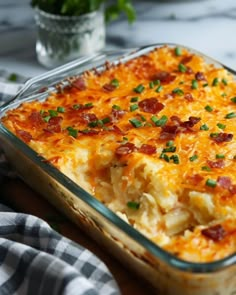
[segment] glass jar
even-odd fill
[[[78,16],[63,16],[47,13],[39,9],[35,9],[35,17],[37,28],[36,52],[38,61],[47,68],[52,68],[75,59],[98,51],[104,48],[105,44],[105,31],[104,10],[102,6],[100,10]]]

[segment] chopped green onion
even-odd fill
[[[49,121],[51,118],[51,116],[46,116],[42,119],[46,122],[50,122]]]
[[[131,119],[128,121],[136,128],[138,128],[142,126],[142,122],[135,118]]]
[[[205,131],[209,130],[209,126],[208,128],[207,124],[203,124],[202,126],[201,124],[200,130],[205,130]]]
[[[225,85],[229,84],[228,83],[227,79],[223,78],[222,81],[223,84]]]
[[[216,159],[224,159],[225,157],[225,155],[221,154],[216,154]]]
[[[138,104],[134,104],[130,106],[130,110],[131,112],[137,110],[139,108]]]
[[[81,105],[79,104],[75,104],[74,106],[73,104],[73,109],[77,110],[81,108]]]
[[[142,114],[140,117],[143,122],[145,122],[147,120]],[[151,124],[151,126],[152,126],[152,125]]]
[[[121,110],[121,107],[117,105],[113,105],[112,108],[113,109],[117,110]]]
[[[161,159],[163,159],[167,162],[171,161],[170,160],[168,156],[169,155],[164,154],[166,153],[161,153],[160,158]]]
[[[171,161],[172,159],[174,164],[179,164],[180,163],[178,155],[172,155],[170,158]]]
[[[42,117],[45,113],[45,111],[44,110],[40,110],[40,114]]]
[[[65,108],[60,106],[58,107],[57,108],[57,112],[62,113],[66,112],[65,111]]]
[[[166,144],[167,147],[173,146],[174,145],[174,141],[173,140],[169,140]]]
[[[217,86],[219,83],[219,79],[218,78],[214,78],[212,84],[212,86]]]
[[[216,181],[211,179],[207,179],[206,181],[206,185],[210,187],[216,187],[217,183]]]
[[[153,122],[154,123],[155,123],[159,120],[158,119],[156,116],[152,116],[151,119]]]
[[[119,87],[119,80],[115,78],[116,79],[113,79],[110,83],[111,85],[117,87],[115,88]]]
[[[57,117],[58,116],[58,112],[54,110],[48,110],[49,115],[52,117]]]
[[[67,126],[68,133],[69,131],[69,135],[75,138],[76,138],[78,134],[78,130],[74,129],[74,128],[69,126],[68,128]]]
[[[128,138],[124,136],[123,139],[124,142],[127,142],[128,140]]]
[[[132,89],[137,93],[142,93],[144,91],[145,87],[141,84],[139,84],[136,88]]]
[[[109,117],[105,117],[107,118],[104,118],[101,120],[103,124],[109,123],[111,121]]]
[[[83,106],[88,107],[92,107],[93,105],[93,103],[87,103]]]
[[[196,154],[192,155],[194,156],[189,157],[189,160],[192,162],[196,160],[197,158],[198,160],[198,155]]]
[[[184,84],[184,81],[180,81],[179,84],[180,85]]]
[[[156,90],[154,91],[158,93],[159,93],[163,90],[163,86],[159,85],[161,86],[158,86]]]
[[[232,113],[228,113],[225,117],[227,119],[235,118],[236,117],[236,113],[234,112],[230,112]]]
[[[225,125],[221,123],[217,123],[217,127],[220,129],[222,129],[222,130],[226,128],[226,125]]]
[[[151,89],[155,88],[153,87],[155,86],[153,81],[152,80],[149,84],[149,88]]]
[[[233,97],[232,99],[231,97],[231,101],[234,103],[236,103],[236,97]]]
[[[180,96],[184,95],[183,89],[182,91],[180,88],[176,88],[171,91],[175,94],[181,95]]]
[[[219,133],[215,132],[216,133],[210,133],[210,136],[211,138],[218,137]]]
[[[134,201],[131,201],[127,202],[127,207],[134,210],[138,210],[140,206],[140,203]]]
[[[89,128],[90,127],[93,128],[98,126],[99,125],[103,125],[103,122],[100,120],[95,120],[88,123]]]
[[[164,115],[159,119],[155,120],[155,122],[154,122],[156,126],[161,127],[159,126],[164,126],[168,120],[168,117]],[[153,122],[153,119],[152,119],[154,116],[151,118]]]
[[[211,171],[211,168],[207,166],[203,166],[200,168],[204,171]]]
[[[161,151],[164,153],[171,152],[175,152],[176,151],[176,147],[175,146],[171,146],[166,148],[165,148]]]
[[[194,79],[192,81],[192,89],[197,89],[198,87],[198,81]]]
[[[181,56],[182,55],[182,51],[180,47],[176,47],[175,50],[175,55],[177,56]]]
[[[130,100],[130,102],[137,102],[139,99],[139,97],[132,97]]]
[[[208,83],[205,83],[201,86],[206,87],[208,86]]]
[[[160,80],[156,79],[158,80],[154,80],[153,82],[155,86],[159,85],[160,84]]]
[[[183,73],[186,72],[187,68],[184,64],[180,63],[178,66],[179,71]]]
[[[222,97],[226,97],[227,95],[225,92],[221,94]]]
[[[213,110],[213,108],[211,106],[207,105],[206,107],[205,105],[205,110],[209,112],[212,112]]]
[[[151,123],[146,122],[144,125],[146,127],[153,127]]]

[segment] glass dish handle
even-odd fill
[[[54,86],[60,82],[64,79],[81,73],[89,68],[89,64],[93,69],[99,65],[103,65],[107,61],[111,62],[117,60],[117,58],[126,56],[133,52],[137,50],[136,48],[128,48],[130,49],[107,50],[77,59],[73,61],[61,66],[37,76],[27,80],[23,86],[17,94],[11,99],[10,103],[14,102],[14,101],[23,99],[23,98],[36,95],[48,91],[49,88]]]

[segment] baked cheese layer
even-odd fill
[[[211,262],[228,256],[236,251],[236,83],[232,74],[226,70],[207,63],[202,57],[185,49],[163,46],[130,61],[116,65],[106,65],[106,69],[100,73],[94,70],[68,80],[68,85],[49,95],[45,101],[24,102],[16,109],[9,111],[2,120],[5,126],[61,171],[103,203],[136,229],[163,248],[182,259],[193,262]]]

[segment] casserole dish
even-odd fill
[[[220,94],[224,94],[219,101],[220,105],[227,95],[232,97],[230,108],[232,111],[234,101],[233,99],[234,87],[233,76],[228,73],[235,75],[233,71],[214,61],[204,56],[204,60],[209,63],[209,73],[213,74],[212,88],[205,84],[205,78],[199,67],[198,71],[192,72],[190,65],[191,61],[198,57],[203,58],[202,54],[194,52],[194,51],[175,44],[168,44],[168,46],[161,44],[156,44],[138,49],[132,52],[126,52],[123,57],[118,59],[115,53],[97,55],[78,61],[73,62],[26,83],[25,87],[13,101],[3,106],[1,110],[1,117],[0,134],[1,144],[6,154],[9,159],[26,182],[43,195],[60,210],[76,223],[83,228],[96,240],[105,246],[106,249],[115,255],[127,265],[132,268],[154,285],[160,294],[230,294],[235,294],[236,290],[235,274],[236,268],[235,264],[236,260],[235,252],[235,230],[233,221],[230,236],[230,242],[227,244],[228,248],[220,248],[221,240],[224,240],[226,226],[222,220],[223,227],[219,225],[219,220],[223,219],[223,215],[226,214],[235,217],[235,212],[232,207],[231,214],[227,211],[229,206],[225,206],[223,212],[221,212],[221,204],[216,208],[217,213],[220,217],[216,224],[209,223],[210,215],[215,215],[214,209],[210,214],[206,214],[206,208],[203,210],[204,214],[199,218],[204,221],[194,224],[198,220],[198,216],[193,217],[188,217],[181,222],[184,215],[178,213],[182,211],[186,212],[186,208],[178,207],[177,216],[170,215],[168,210],[169,202],[166,206],[166,200],[173,200],[168,198],[169,191],[168,187],[163,190],[168,192],[166,198],[163,196],[160,202],[160,211],[165,221],[164,228],[172,233],[168,235],[174,237],[182,232],[186,232],[185,224],[188,224],[188,231],[187,235],[191,236],[191,232],[195,233],[190,227],[195,227],[200,230],[201,240],[206,242],[206,248],[195,247],[196,254],[199,248],[205,253],[209,252],[207,250],[216,245],[218,250],[210,260],[206,254],[200,253],[196,259],[193,254],[190,259],[186,258],[186,251],[176,248],[176,245],[181,242],[169,243],[169,248],[162,242],[154,243],[155,239],[150,233],[151,225],[145,232],[135,219],[134,210],[142,210],[144,204],[140,198],[138,203],[135,199],[128,199],[127,205],[129,208],[125,211],[113,209],[117,214],[113,213],[108,207],[114,209],[113,205],[104,206],[105,201],[102,199],[103,193],[101,193],[100,201],[92,196],[90,188],[86,190],[76,184],[75,178],[69,177],[70,173],[62,173],[54,166],[57,166],[56,162],[52,162],[49,157],[44,157],[40,156],[41,152],[45,154],[48,149],[42,146],[42,150],[39,150],[39,140],[37,143],[36,152],[27,145],[24,141],[32,142],[31,138],[31,134],[20,131],[17,138],[11,131],[15,128],[11,128],[11,123],[14,122],[15,110],[21,110],[21,113],[17,114],[18,118],[27,110],[27,106],[33,106],[33,109],[37,109],[38,104],[35,100],[45,103],[42,110],[40,110],[40,114],[45,122],[53,117],[55,113],[51,108],[50,101],[61,99],[61,94],[68,96],[67,88],[70,91],[72,84],[79,81],[79,88],[84,88],[83,82],[77,76],[83,73],[83,79],[87,74],[90,78],[91,74],[93,83],[102,80],[106,104],[111,100],[115,101],[116,111],[119,106],[116,102],[120,102],[120,96],[115,94],[114,87],[118,87],[117,84],[124,82],[126,87],[132,78],[132,74],[137,75],[138,79],[142,79],[144,75],[151,73],[150,65],[146,60],[156,52],[163,57],[159,62],[163,61],[161,68],[163,70],[158,72],[155,79],[152,78],[148,86],[141,83],[133,88],[134,93],[128,95],[128,99],[132,104],[128,104],[129,112],[126,111],[126,115],[132,113],[132,117],[128,117],[129,121],[127,132],[135,132],[134,140],[138,138],[138,127],[153,128],[147,130],[152,133],[152,130],[159,131],[158,136],[164,136],[166,147],[162,145],[160,157],[157,159],[151,158],[153,162],[157,161],[165,166],[160,175],[158,171],[155,172],[157,177],[154,182],[158,183],[158,189],[163,185],[158,182],[158,177],[165,177],[165,179],[171,175],[176,182],[171,181],[171,177],[168,181],[168,185],[173,185],[173,190],[178,189],[182,182],[178,182],[174,175],[185,174],[183,167],[180,174],[179,172],[180,168],[176,168],[176,164],[182,165],[179,161],[178,154],[171,154],[169,157],[169,152],[179,151],[180,161],[184,162],[183,152],[176,141],[173,147],[173,141],[183,133],[191,137],[191,141],[185,146],[184,150],[189,146],[190,153],[193,148],[193,144],[196,140],[194,136],[197,132],[196,125],[203,135],[206,130],[206,123],[211,127],[214,122],[210,119],[212,115],[215,96],[219,97],[219,93],[216,89],[220,90]],[[227,186],[227,194],[224,190],[224,196],[227,196],[228,191],[234,195],[234,187],[230,179],[222,176],[219,168],[226,166],[232,165],[232,169],[234,168],[233,157],[229,158],[230,162],[221,160],[225,157],[219,149],[217,160],[205,159],[208,165],[202,170],[208,178],[209,169],[215,173],[210,176],[218,175],[217,183],[211,178],[206,180],[205,186],[200,185],[204,179],[202,175],[194,177],[191,187],[192,191],[194,186],[198,186],[205,189],[202,193],[200,189],[195,189],[198,193],[196,198],[195,190],[190,196],[195,202],[195,209],[200,215],[199,206],[199,202],[206,204],[206,199],[210,198],[212,190],[217,186],[218,191]],[[141,154],[156,154],[156,149],[154,150],[150,142],[140,145],[136,140],[134,145],[131,141],[127,143],[127,138],[122,134],[123,138],[121,143],[116,140],[116,160],[127,156],[134,157],[133,162],[138,162]],[[205,93],[202,87],[207,87],[207,91],[211,93],[210,98],[203,107],[205,113],[200,112],[201,117],[205,119],[202,124],[198,126],[200,118],[195,116],[189,116],[187,120],[183,121],[176,115],[181,114],[181,108],[185,105],[190,106],[193,100],[198,104],[200,100],[200,96],[196,100],[199,85],[202,89],[199,94]],[[233,140],[230,132],[234,131],[232,125],[228,124],[227,126],[228,133],[211,131],[210,140],[204,145],[202,140],[200,143],[204,148],[204,153],[206,153],[206,146],[212,147],[213,145],[218,150],[218,146],[222,147],[222,141],[225,149],[226,147],[225,143]],[[163,109],[167,111],[165,107],[170,101],[168,109],[173,105],[173,100],[180,101],[181,107],[174,117],[167,118],[165,114],[159,118],[155,115]],[[110,131],[114,131],[114,123],[112,126],[113,130],[108,129],[110,125],[103,127],[107,122],[106,118],[89,121],[88,126],[96,129],[92,129],[93,135],[97,128],[102,128],[102,134]],[[69,142],[76,142],[78,131],[73,124],[63,129],[64,135],[67,131],[71,137],[76,138]],[[132,69],[127,72],[128,80],[115,79],[119,71],[115,69],[127,69],[127,67]],[[200,151],[203,147],[199,146],[197,153],[190,154],[185,166],[187,171],[187,166],[197,158],[195,157],[201,157]],[[91,102],[84,104],[73,104],[73,112],[79,110],[93,107]],[[140,98],[145,87],[148,94],[152,92],[155,85],[155,97],[143,98],[139,103],[135,103]],[[112,80],[115,85],[107,84],[102,73],[106,73],[110,71],[115,75]],[[174,79],[179,87],[171,87],[171,93],[165,93],[165,96],[160,96],[160,91],[168,89]],[[129,162],[118,162],[112,163],[116,169],[118,166],[122,172],[123,167],[129,167]],[[172,70],[171,76],[165,69],[174,66],[169,61],[178,59],[178,62]],[[133,115],[135,111],[141,111],[145,113],[145,117],[142,115],[139,120]],[[138,61],[143,61],[141,71],[136,70],[135,66]],[[139,170],[147,170],[145,164],[150,158],[146,157],[142,166]],[[221,121],[217,125],[220,130],[227,128]],[[150,199],[148,192],[146,187],[142,196]],[[161,227],[154,234],[159,239],[161,235]],[[127,177],[120,180],[115,179],[114,184],[122,183],[123,179],[127,182]],[[87,70],[96,67],[95,73],[95,77]],[[27,127],[27,118],[22,120],[21,125]],[[58,111],[64,113],[64,105],[58,109],[56,117],[58,117]],[[232,86],[229,87],[230,93],[225,94],[228,83]],[[106,60],[113,62],[114,66],[107,64],[104,66]],[[221,115],[219,109],[215,114],[214,119]],[[116,133],[120,133],[121,125],[115,128]],[[227,157],[229,157],[230,150],[234,150],[232,145],[227,151]],[[78,132],[87,135],[88,131],[83,129]],[[219,78],[215,79],[214,74],[222,75],[219,83]],[[234,117],[234,112],[228,112],[227,117],[230,113],[230,119]],[[174,226],[180,222],[184,227],[179,228]],[[53,129],[58,128],[58,124],[50,124]],[[109,150],[112,150],[112,139],[109,144]],[[87,149],[88,151],[94,143],[90,142]],[[51,147],[51,152],[57,156],[56,151]],[[98,165],[97,157],[92,165]],[[195,97],[193,97],[186,89],[191,90]],[[86,115],[86,117],[92,118],[90,113]],[[45,114],[45,107],[50,108]],[[34,132],[38,132],[38,128],[34,128]],[[173,174],[165,174],[166,170]],[[139,194],[135,190],[134,197]],[[131,133],[127,133],[129,138],[131,138]],[[84,137],[79,137],[81,143]],[[171,209],[176,209],[175,203]],[[170,119],[171,125],[166,124]],[[100,184],[104,179],[99,178]],[[56,96],[52,95],[49,93],[56,93]],[[193,206],[191,202],[186,205]],[[70,113],[70,119],[74,114]],[[157,246],[163,243],[163,247]],[[98,102],[95,97],[94,103]],[[80,117],[77,112],[76,118]],[[92,172],[91,169],[87,180]],[[173,227],[168,225],[174,223]],[[225,75],[230,79],[226,80]],[[88,84],[91,82],[88,77]],[[219,88],[215,87],[220,83]],[[135,183],[136,174],[133,180]],[[183,51],[185,55],[181,57]],[[145,71],[145,66],[149,69]],[[182,80],[184,76],[187,80]],[[97,91],[93,89],[93,94]],[[88,92],[85,97],[89,97]],[[17,124],[21,121],[17,119]],[[145,133],[146,138],[149,133]],[[123,151],[128,149],[128,153]],[[217,191],[213,193],[217,196]],[[209,228],[205,226],[211,224]],[[194,62],[191,66],[194,68]],[[108,167],[111,162],[108,161]],[[167,169],[166,162],[169,165]],[[157,216],[157,210],[154,215]],[[160,101],[155,98],[157,96]],[[151,107],[149,105],[151,99]],[[126,176],[122,173],[122,177]],[[141,184],[140,190],[143,188]],[[182,198],[186,195],[182,194]],[[219,169],[216,172],[215,168]],[[171,240],[176,240],[171,237]],[[187,245],[187,238],[185,242]],[[153,104],[155,105],[154,111]],[[132,130],[131,125],[134,127]],[[232,174],[231,178],[234,179]],[[67,150],[71,149],[67,147]]]

